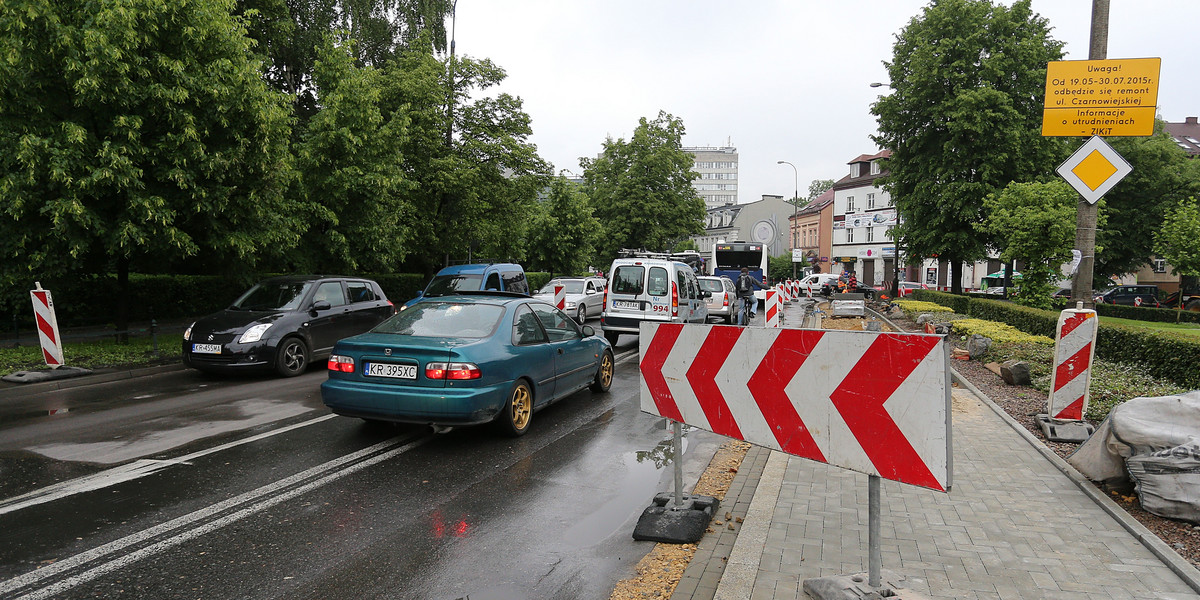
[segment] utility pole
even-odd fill
[[[1081,259],[1072,283],[1072,302],[1083,301],[1086,308],[1094,308],[1094,300],[1092,296],[1098,208],[1096,204],[1092,204],[1081,196],[1077,203],[1077,226],[1075,246],[1081,253]],[[1093,0],[1089,55],[1089,60],[1107,60],[1107,44],[1110,0]]]

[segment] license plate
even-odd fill
[[[364,365],[364,374],[368,376],[407,379],[417,379],[417,367],[414,365],[405,365],[385,363],[367,362]]]
[[[612,305],[614,309],[640,310],[641,306],[639,301],[629,301],[613,300]]]
[[[193,344],[192,353],[212,354],[220,354],[222,349],[222,344],[197,344]]]

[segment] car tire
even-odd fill
[[[533,396],[532,391],[527,381],[522,379],[514,383],[504,407],[496,422],[497,427],[506,435],[513,437],[519,437],[526,433],[532,420],[533,408]]]
[[[590,386],[591,391],[596,392],[606,392],[610,389],[615,369],[613,355],[610,350],[605,350],[603,354],[592,384]]]
[[[576,319],[578,323],[582,325],[586,322],[587,318],[587,314],[586,305],[580,304],[577,308],[577,314]]]
[[[302,374],[308,366],[308,350],[304,341],[296,337],[288,337],[283,340],[276,350],[275,369],[278,374],[284,377],[293,377]]]
[[[619,338],[620,334],[619,332],[609,331],[605,331],[604,334],[605,339],[612,345],[615,346]]]

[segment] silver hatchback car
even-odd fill
[[[706,276],[699,276],[698,280],[701,289],[711,293],[711,297],[707,299],[708,311],[708,317],[721,319],[728,324],[736,323],[741,304],[737,302],[736,289],[732,280],[728,277]]]

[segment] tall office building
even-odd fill
[[[736,147],[686,147],[682,149],[695,155],[694,171],[699,175],[693,182],[693,186],[704,200],[707,208],[710,209],[738,203],[738,155]]]

